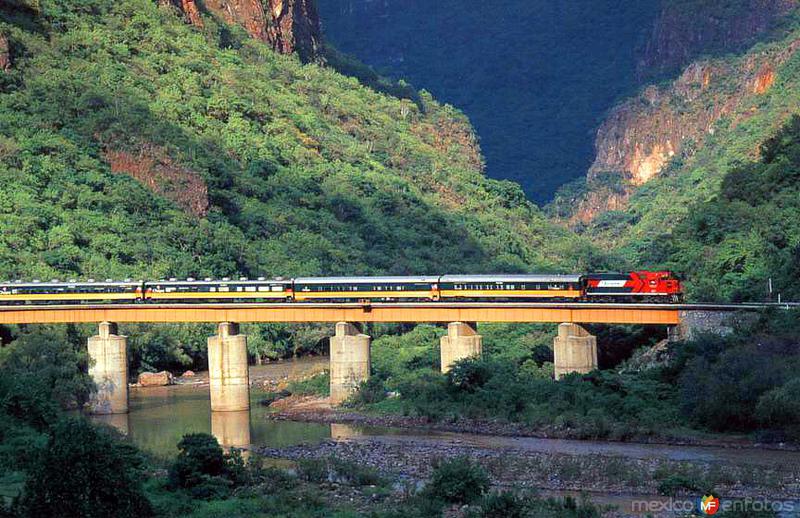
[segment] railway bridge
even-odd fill
[[[239,323],[306,323],[311,322],[336,323],[335,334],[330,339],[331,401],[338,404],[350,396],[370,374],[370,337],[363,333],[363,324],[373,322],[398,323],[430,323],[447,324],[447,334],[441,338],[441,370],[446,373],[456,361],[481,354],[482,340],[477,323],[560,323],[554,343],[555,370],[557,378],[571,372],[589,372],[597,367],[597,340],[583,328],[581,324],[647,324],[668,326],[672,338],[690,337],[701,331],[730,332],[730,317],[763,310],[768,304],[713,305],[695,304],[651,304],[460,302],[419,302],[413,303],[259,303],[30,305],[0,306],[0,324],[99,323],[99,332],[87,341],[92,364],[89,371],[99,389],[92,403],[94,413],[128,413],[127,338],[118,332],[118,323],[217,323],[219,332],[208,339],[209,373],[212,411],[239,411],[249,409],[249,381],[247,355],[247,337],[239,332]]]

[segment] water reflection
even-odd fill
[[[211,412],[208,386],[179,386],[132,388],[130,398],[130,414],[96,416],[92,418],[114,427],[127,436],[138,446],[149,453],[162,457],[172,457],[177,454],[177,444],[186,433],[212,433],[224,447],[244,448],[251,445],[258,446],[281,447],[307,442],[314,443],[331,437],[330,425],[322,424],[272,421],[267,419],[268,410],[258,403],[266,394],[258,389],[251,390],[251,412]]]
[[[347,424],[342,424],[332,423],[330,426],[330,437],[337,440],[346,440],[364,436],[364,432],[357,428]]]
[[[211,412],[211,427],[212,433],[223,448],[227,450],[231,448],[248,448],[251,444],[251,435],[250,424],[251,412],[247,410],[243,411],[225,412]]]
[[[114,428],[124,435],[129,435],[130,426],[129,423],[129,414],[108,414],[106,415],[98,415],[93,417],[95,421],[99,422]]]

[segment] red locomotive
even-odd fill
[[[637,271],[628,273],[612,273],[588,274],[583,277],[584,283],[585,296],[588,301],[597,301],[618,302],[622,301],[635,302],[662,302],[666,300],[673,302],[681,302],[683,293],[680,281],[669,271]]]

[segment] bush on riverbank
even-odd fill
[[[209,500],[227,498],[233,488],[247,484],[251,478],[239,451],[234,450],[229,454],[225,454],[215,438],[207,433],[186,434],[178,444],[179,453],[169,470],[169,480],[168,487],[173,490],[180,489],[187,491],[194,498]]]
[[[486,494],[490,486],[490,479],[485,470],[478,464],[465,457],[458,457],[441,463],[434,468],[431,478],[425,489],[425,495],[449,503],[463,504],[475,502]]]

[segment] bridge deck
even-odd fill
[[[680,310],[705,310],[728,311],[757,308],[746,306],[630,304],[548,303],[449,303],[377,303],[369,305],[353,303],[327,304],[323,303],[241,304],[222,303],[214,304],[136,304],[12,306],[0,307],[0,324],[87,323],[107,321],[124,323],[231,322],[387,322],[397,323],[498,322],[649,324],[673,325],[680,323]]]

